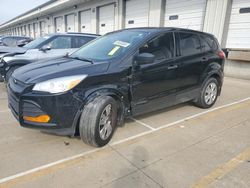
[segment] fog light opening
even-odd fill
[[[51,119],[49,115],[42,115],[34,117],[28,116],[23,116],[23,119],[26,121],[34,122],[39,123],[48,123],[50,120]]]

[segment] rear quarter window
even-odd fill
[[[201,42],[203,51],[210,51],[210,50],[214,51],[218,50],[218,46],[216,41],[213,37],[201,35]]]
[[[201,53],[201,45],[200,40],[198,36],[198,35],[191,33],[179,33],[180,39],[180,48],[182,56],[194,55],[195,54]]]

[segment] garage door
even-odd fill
[[[139,27],[147,27],[149,24],[149,6],[150,8],[149,0],[126,0],[125,11],[125,26],[126,28]]]
[[[178,0],[180,1],[172,0],[166,0],[165,19],[165,26],[168,27],[177,27],[186,28],[203,31],[203,26],[205,15],[206,4],[206,0]]]
[[[46,34],[45,29],[45,21],[41,21],[43,22],[40,22],[40,35],[43,36]]]
[[[228,35],[226,48],[233,48],[237,49],[238,48],[249,49],[250,47],[250,1],[248,0],[233,0],[231,15],[230,20]]]
[[[80,12],[80,31],[84,33],[91,33],[91,10],[88,10]]]
[[[66,31],[69,32],[75,32],[75,15],[73,14],[69,14],[71,15],[67,15],[66,18]]]
[[[34,37],[36,38],[40,37],[39,36],[38,23],[34,23]]]
[[[63,32],[63,18],[62,17],[58,17],[56,18],[55,19],[55,32],[58,33]]]
[[[108,5],[100,7],[99,8],[99,24],[98,22],[99,34],[101,34],[102,35],[112,31],[114,31],[115,27],[115,9],[114,4],[110,4],[112,5]]]
[[[29,36],[33,38],[34,36],[33,24],[29,24],[28,26],[29,30]]]

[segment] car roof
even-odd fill
[[[208,35],[213,36],[212,34],[208,33],[195,30],[183,28],[171,27],[140,27],[136,28],[129,28],[116,31],[110,33],[125,31],[127,30],[134,31],[143,31],[155,33],[165,31],[174,31],[179,32],[177,31],[188,32],[192,32],[198,34],[204,34]]]
[[[93,37],[97,37],[101,36],[101,35],[89,33],[85,33],[71,32],[67,32],[65,33],[56,33],[48,35],[50,36],[58,36],[62,35],[66,36],[64,35],[75,36],[84,36]]]

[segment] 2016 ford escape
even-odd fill
[[[113,32],[91,42],[69,56],[45,62],[39,62],[25,66],[15,71],[9,81],[8,90],[9,106],[15,116],[23,127],[34,128],[61,135],[73,135],[78,131],[83,141],[93,146],[100,147],[106,145],[110,140],[117,126],[122,125],[125,118],[156,110],[187,101],[192,101],[201,108],[209,108],[213,105],[220,94],[223,81],[223,71],[225,55],[221,50],[217,41],[212,35],[196,31],[174,28],[134,28]]]

